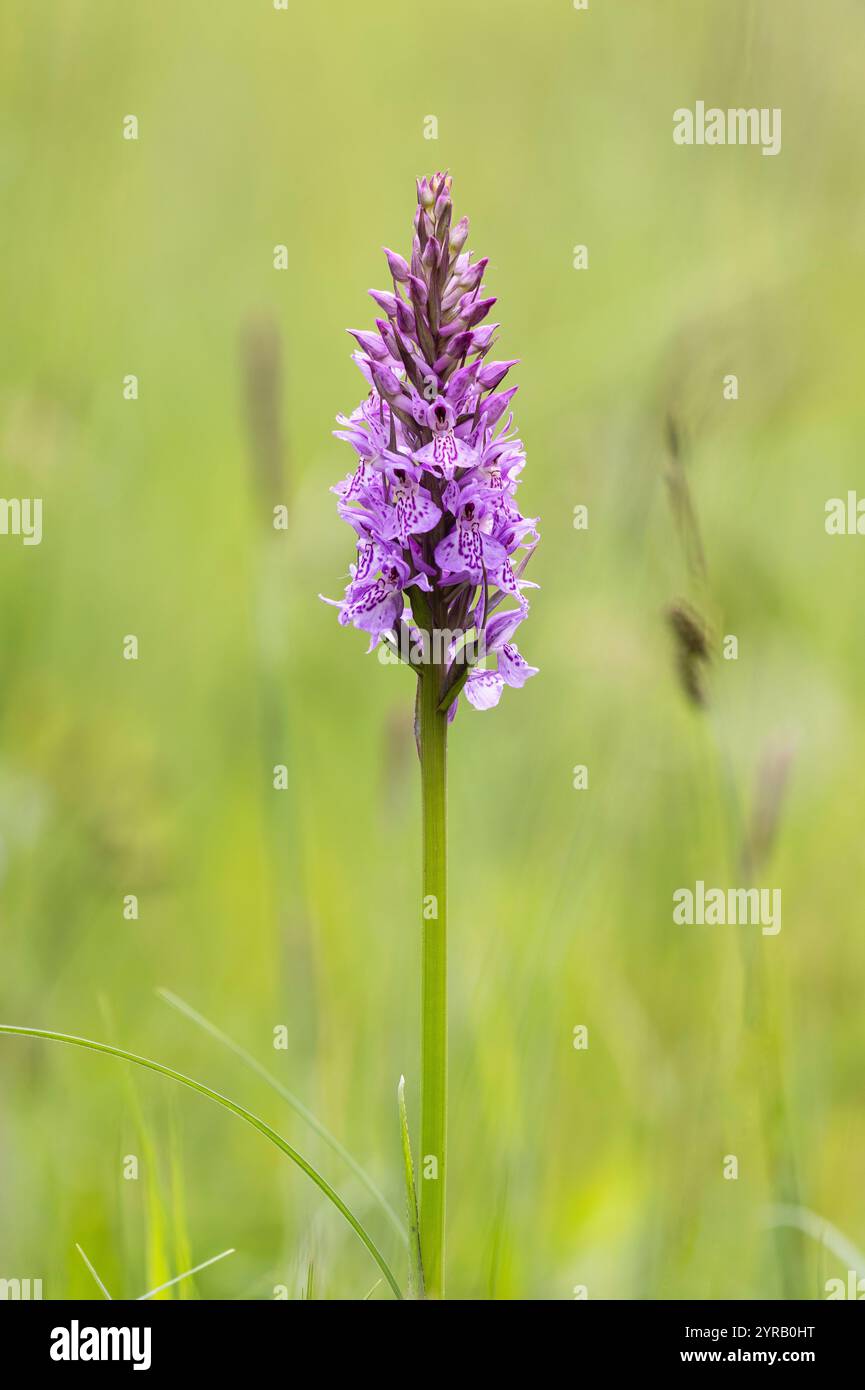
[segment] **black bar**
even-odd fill
[[[21,1371],[34,1370],[56,1376],[132,1373],[136,1359],[142,1375],[177,1371],[255,1377],[280,1367],[286,1377],[320,1359],[321,1369],[330,1371],[341,1353],[366,1375],[370,1358],[399,1377],[411,1371],[412,1342],[426,1318],[459,1335],[457,1364],[462,1375],[475,1362],[487,1372],[501,1356],[505,1371],[513,1354],[562,1358],[575,1376],[587,1370],[666,1370],[673,1367],[804,1366],[824,1373],[860,1364],[865,1322],[857,1310],[837,1302],[628,1302],[508,1303],[505,1322],[488,1324],[482,1303],[427,1305],[418,1311],[391,1303],[389,1311],[367,1302],[354,1314],[333,1308],[321,1326],[316,1308],[284,1302],[118,1302],[7,1302],[0,1305],[0,1343],[6,1370],[11,1349]],[[337,1330],[347,1315],[354,1335],[341,1341]],[[87,1359],[94,1349],[101,1359]]]

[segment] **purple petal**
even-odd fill
[[[539,668],[530,667],[513,644],[506,643],[500,651],[498,661],[498,670],[504,681],[510,686],[516,688],[522,688],[528,678],[538,673]]]
[[[504,685],[502,677],[496,672],[485,672],[472,671],[469,676],[464,689],[466,697],[476,709],[485,710],[495,707],[499,702]]]

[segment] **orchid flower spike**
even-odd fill
[[[381,315],[375,332],[350,329],[359,348],[353,356],[369,387],[367,398],[349,415],[339,417],[337,434],[357,455],[354,471],[333,488],[340,516],[354,528],[357,552],[342,600],[326,600],[338,607],[341,625],[354,625],[370,635],[372,649],[384,642],[407,660],[420,651],[439,682],[440,708],[454,717],[462,691],[476,710],[496,705],[505,686],[519,689],[535,672],[513,644],[516,630],[529,613],[524,590],[535,587],[522,577],[538,539],[537,518],[523,518],[515,501],[525,458],[522,442],[513,431],[511,405],[516,389],[501,386],[516,360],[488,360],[497,325],[482,326],[496,300],[485,295],[482,282],[487,260],[473,260],[466,248],[468,219],[452,223],[451,178],[442,172],[420,180],[410,259],[384,249],[393,289],[369,291]],[[405,658],[405,635],[426,637]]]

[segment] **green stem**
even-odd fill
[[[421,765],[423,829],[422,904],[422,994],[420,1202],[420,1241],[426,1296],[433,1298],[444,1297],[444,1249],[446,1158],[447,1060],[447,969],[446,714],[438,710],[440,671],[433,663],[422,670],[418,703],[418,736]]]

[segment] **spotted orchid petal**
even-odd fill
[[[538,673],[538,668],[530,666],[518,651],[514,644],[507,642],[502,646],[498,659],[498,671],[505,683],[514,688],[522,688],[528,678]]]
[[[478,710],[485,710],[495,707],[499,702],[504,686],[503,678],[496,672],[486,671],[472,671],[467,678],[465,686],[465,694],[468,701]]]

